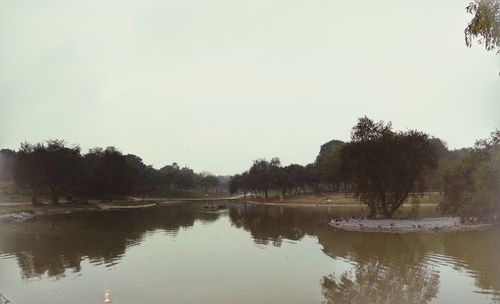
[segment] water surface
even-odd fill
[[[205,213],[197,205],[185,204],[144,210],[86,212],[40,217],[22,223],[0,225],[0,292],[16,303],[104,303],[104,292],[109,292],[112,303],[373,303],[483,303],[500,302],[500,265],[498,261],[500,245],[500,230],[439,234],[425,233],[394,234],[349,232],[339,231],[327,225],[330,218],[362,213],[356,208],[329,207],[316,208],[237,205],[222,213]]]

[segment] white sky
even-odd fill
[[[463,32],[469,18],[464,8],[470,0],[402,0],[398,1],[304,0],[171,0],[133,0],[39,1],[0,0],[0,147],[18,148],[21,141],[37,142],[50,138],[62,138],[71,143],[79,143],[85,152],[89,147],[114,145],[124,152],[136,154],[157,168],[175,161],[199,171],[207,170],[217,174],[232,174],[247,169],[255,158],[279,156],[284,164],[313,162],[321,144],[332,139],[348,140],[351,128],[361,116],[392,121],[396,129],[416,128],[443,139],[453,148],[468,146],[500,126],[500,55],[484,51],[482,46],[465,47]]]

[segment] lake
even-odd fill
[[[113,303],[368,303],[500,303],[500,230],[451,233],[411,233],[403,234],[351,232],[339,231],[328,225],[330,218],[362,214],[358,208],[333,207],[286,207],[237,204],[220,213],[205,212],[199,205],[186,203],[157,208],[74,213],[40,217],[21,223],[0,225],[0,292],[15,304],[30,303],[104,303],[105,292]],[[420,213],[425,214],[428,207],[421,207]]]

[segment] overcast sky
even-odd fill
[[[124,152],[140,155],[145,163],[159,167],[173,162],[218,174],[231,174],[245,170],[255,158],[279,156],[284,164],[297,163],[305,164],[314,160],[321,144],[332,139],[348,140],[351,128],[362,115],[393,122],[397,130],[418,129],[445,140],[451,148],[471,146],[477,138],[483,138],[500,125],[500,55],[484,51],[482,46],[465,47],[463,32],[469,18],[464,8],[470,0],[404,0],[400,1],[298,0],[140,0],[30,1],[0,0],[0,147],[17,149],[22,141],[38,142],[50,138],[64,138],[68,143],[79,143],[84,152],[95,146],[115,146]]]

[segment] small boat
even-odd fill
[[[207,203],[202,206],[202,210],[208,212],[222,212],[228,210],[227,207],[228,206],[224,203],[218,203],[210,202],[208,203]]]

